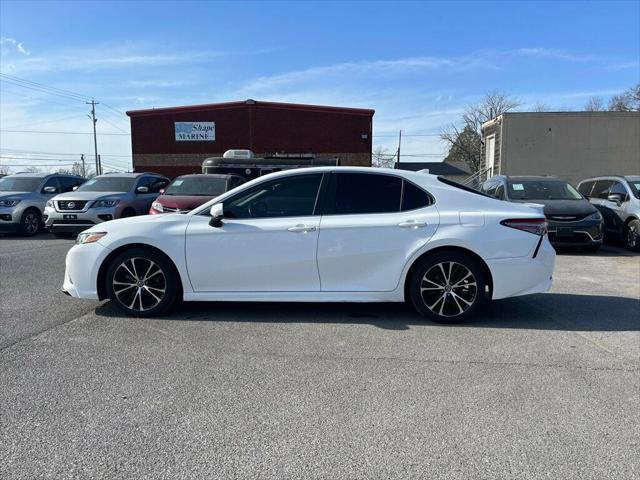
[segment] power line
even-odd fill
[[[11,83],[11,84],[38,91],[72,99],[79,101],[85,101],[89,99],[89,97],[78,93],[42,84],[8,74],[0,73],[0,79],[7,82]]]
[[[72,119],[77,119],[79,115],[74,115],[72,116],[71,116],[60,118],[53,120],[49,120],[38,122],[31,122],[31,123],[14,126],[8,127],[11,129],[19,129],[25,127],[30,127],[30,126],[57,122]]]
[[[122,132],[128,134],[128,132],[127,132],[112,122],[107,118],[103,116],[102,115],[101,119]]]
[[[84,153],[70,153],[52,152],[48,152],[27,150],[4,148],[0,148],[0,151],[13,152],[38,155],[42,154],[47,155],[65,155],[78,156]],[[101,154],[102,156],[131,158],[131,155],[109,154]]]
[[[123,112],[118,109],[115,108],[110,106],[110,105],[103,102],[102,101],[102,105],[106,107],[119,114],[126,116],[126,113]]]
[[[15,133],[23,133],[46,134],[56,134],[79,135],[94,135],[90,132],[76,132],[54,131],[42,131],[24,130],[20,130],[0,129],[0,132]],[[99,133],[96,135],[113,136],[130,136],[130,133]]]

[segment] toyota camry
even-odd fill
[[[151,316],[163,313],[180,301],[389,302],[409,301],[421,315],[436,321],[450,323],[463,321],[478,311],[485,301],[547,291],[551,286],[555,253],[546,236],[546,222],[540,205],[506,203],[431,174],[395,170],[350,167],[320,167],[285,171],[266,175],[230,190],[185,215],[173,214],[120,219],[99,224],[81,233],[67,255],[63,291],[76,298],[108,299],[129,315]]]

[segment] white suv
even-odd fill
[[[578,184],[578,190],[583,195],[595,206],[599,209],[604,218],[605,233],[609,236],[620,239],[624,242],[626,248],[632,251],[640,252],[640,176],[603,176],[585,179]]]

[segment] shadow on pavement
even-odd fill
[[[638,299],[622,297],[550,293],[501,300],[490,303],[463,327],[476,328],[498,328],[588,331],[640,331],[640,319],[637,314],[640,303]],[[422,319],[409,305],[402,303],[316,303],[186,302],[159,319],[166,320],[237,322],[367,324],[390,330],[405,330],[414,325],[438,325]],[[121,317],[126,316],[109,301],[96,308],[96,315],[110,317]]]

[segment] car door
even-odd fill
[[[414,252],[428,242],[439,224],[439,216],[430,195],[418,186],[395,175],[376,173],[345,172],[332,174],[328,186],[323,207],[318,244],[318,267],[320,274],[322,291],[332,291],[336,292],[391,291],[397,287],[404,267]]]
[[[610,217],[611,230],[618,233],[622,233],[622,229],[624,224],[626,205],[629,199],[629,195],[625,186],[621,181],[614,181],[609,190],[607,198],[602,200],[602,206],[607,209]],[[608,195],[619,195],[622,200],[619,202],[615,202],[608,199]]]
[[[192,288],[197,292],[314,292],[320,291],[320,285],[316,257],[320,218],[317,214],[317,201],[323,176],[319,173],[289,175],[275,179],[263,181],[224,200],[224,214],[223,225],[218,228],[209,225],[210,217],[203,214],[193,216],[187,228],[186,237],[186,261]]]
[[[133,204],[137,215],[145,214],[148,213],[152,203],[159,194],[158,192],[152,192],[153,183],[159,178],[145,175],[138,179],[133,194]],[[138,192],[138,187],[145,187],[149,190],[145,192]]]

